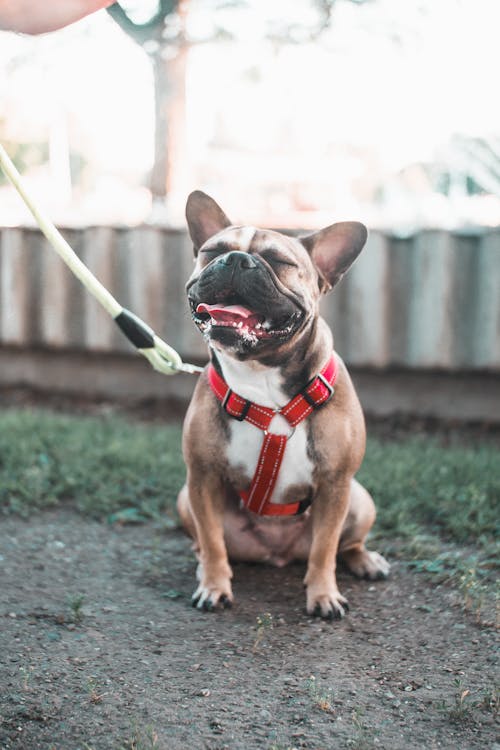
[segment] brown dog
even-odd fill
[[[186,215],[196,257],[195,269],[186,287],[194,321],[209,344],[211,363],[200,378],[185,419],[183,445],[188,479],[177,500],[182,523],[194,540],[199,559],[198,584],[192,603],[204,611],[232,604],[230,560],[265,561],[281,566],[292,560],[306,560],[307,613],[328,619],[341,618],[349,607],[337,587],[335,571],[337,553],[356,576],[374,579],[388,576],[389,566],[382,556],[365,548],[365,538],[375,519],[375,508],[369,494],[354,478],[365,452],[365,429],[361,408],[346,368],[333,349],[332,333],[318,311],[320,296],[333,288],[361,251],[368,235],[363,224],[348,222],[335,224],[301,239],[247,226],[233,226],[218,205],[207,195],[197,190],[188,197]]]

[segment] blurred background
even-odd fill
[[[500,4],[494,0],[336,0],[270,0],[265,3],[246,0],[184,0],[160,5],[154,0],[140,0],[99,12],[67,28],[35,38],[4,32],[0,33],[0,137],[25,175],[29,186],[58,222],[74,225],[151,222],[182,226],[185,195],[195,186],[216,194],[233,217],[270,225],[306,228],[328,223],[338,216],[359,218],[372,226],[405,232],[424,227],[497,226],[500,222],[500,110],[496,94],[500,55],[497,34],[500,23]],[[30,221],[16,197],[3,182],[0,191],[0,224],[9,225]]]
[[[202,363],[207,352],[185,309],[182,289],[191,267],[191,252],[183,221],[186,195],[196,187],[211,193],[234,221],[291,229],[314,229],[339,220],[358,219],[372,230],[367,251],[325,304],[324,313],[334,329],[337,347],[359,378],[390,373],[421,378],[421,395],[411,403],[413,411],[457,410],[469,418],[491,417],[500,366],[499,244],[500,208],[500,109],[498,102],[500,4],[495,0],[294,0],[160,0],[117,3],[61,30],[35,36],[0,31],[0,138],[23,175],[31,193],[66,234],[78,253],[123,304],[142,316],[186,357]],[[74,356],[111,356],[130,355],[128,346],[46,246],[19,197],[0,174],[0,382],[35,383],[48,389],[90,389],[117,394],[117,378],[108,383],[97,360],[94,374],[78,379]],[[191,386],[142,379],[136,371],[122,393],[186,395]],[[385,410],[407,409],[417,387],[414,379],[411,392],[387,387]],[[491,400],[479,409],[465,406],[475,376],[478,394]],[[450,380],[439,390],[439,376],[458,377],[456,396],[450,399]],[[378,390],[364,405],[381,409],[382,397]],[[55,355],[63,356],[76,372],[69,376]],[[428,394],[437,389],[434,407]]]

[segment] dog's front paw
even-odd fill
[[[214,611],[214,610],[230,608],[233,600],[231,593],[226,593],[220,589],[207,587],[200,584],[192,596],[192,606],[204,611]]]
[[[230,579],[231,572],[225,571],[219,573],[215,572],[211,575],[204,571],[200,564],[197,575],[200,582],[192,597],[192,606],[204,611],[211,611],[229,608],[232,606],[233,598]]]
[[[384,579],[388,577],[390,570],[390,566],[383,556],[376,552],[362,549],[358,550],[347,551],[341,554],[341,556],[345,564],[352,573],[359,578],[363,578],[371,580]]]
[[[348,611],[349,607],[347,599],[341,595],[335,585],[307,584],[307,603],[306,608],[309,615],[320,617],[327,620],[338,620],[343,618]]]

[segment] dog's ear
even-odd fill
[[[340,222],[327,227],[315,233],[299,238],[309,253],[314,264],[319,272],[322,283],[321,287],[323,292],[329,292],[346,272],[362,250],[367,238],[368,233],[366,227],[358,222]]]
[[[211,197],[201,191],[198,190],[191,193],[188,198],[186,206],[186,217],[191,238],[193,242],[195,255],[197,254],[199,249],[209,238],[228,226],[231,226],[231,222],[218,205]]]

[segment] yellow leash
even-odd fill
[[[124,308],[98,280],[79,258],[54,225],[41,211],[26,192],[20,175],[1,144],[0,145],[0,166],[20,195],[47,239],[72,272],[115,321],[125,335],[141,354],[148,359],[155,370],[164,374],[173,374],[180,372],[194,374],[202,372],[203,368],[183,362],[179,354],[155,334],[156,333],[139,318]]]

